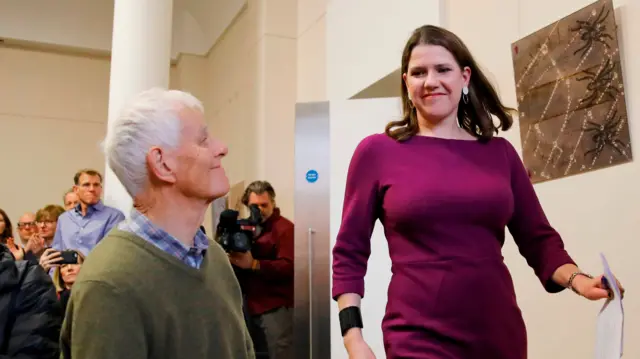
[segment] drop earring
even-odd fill
[[[469,100],[468,96],[469,92],[469,88],[466,86],[465,85],[462,89],[462,99],[464,104],[468,104]]]

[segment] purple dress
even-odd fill
[[[516,151],[509,142],[501,138],[494,138],[486,143],[416,136],[404,142],[398,142],[381,133],[365,138],[358,146],[352,158],[348,172],[341,226],[333,252],[333,281],[332,296],[336,298],[343,293],[356,293],[364,297],[364,278],[370,253],[370,238],[377,218],[383,224],[392,262],[392,277],[388,291],[387,305],[382,327],[387,358],[420,359],[524,359],[528,356],[525,325],[517,303],[513,283],[501,252],[505,237],[505,227],[509,229],[520,251],[547,291],[553,293],[564,289],[550,280],[553,272],[563,264],[574,263],[565,250],[561,238],[551,226],[544,214],[525,169]]]

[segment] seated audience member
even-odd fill
[[[84,261],[84,256],[78,251],[74,251],[77,255],[77,263],[69,264],[62,264],[55,268],[53,278],[53,282],[56,288],[56,291],[62,307],[63,313],[65,312],[72,287],[81,268]]]
[[[76,207],[63,213],[59,218],[52,248],[58,251],[69,249],[78,250],[86,256],[95,246],[113,227],[124,219],[124,215],[120,210],[104,205],[101,200],[102,190],[102,175],[97,171],[89,169],[84,169],[77,172],[74,177],[74,190],[78,197],[79,203]]]
[[[17,225],[18,235],[20,243],[15,242],[23,247],[27,245],[29,240],[33,234],[37,232],[37,229],[35,221],[35,214],[31,212],[27,212],[22,215],[19,219]]]
[[[0,358],[54,359],[59,357],[59,338],[62,316],[60,305],[56,297],[55,290],[50,278],[41,267],[32,262],[21,260],[16,262],[6,245],[0,244]]]
[[[199,229],[209,204],[229,191],[229,183],[220,162],[227,152],[226,146],[208,134],[201,102],[190,94],[174,90],[152,89],[139,94],[123,111],[108,130],[104,146],[108,164],[133,199],[134,207],[129,218],[108,234],[92,252],[74,283],[61,335],[62,358],[86,359],[155,358],[204,358],[239,359],[254,358],[252,342],[243,319],[241,290],[226,255],[220,245],[208,239]]]
[[[44,254],[45,248],[51,247],[56,229],[59,216],[64,213],[64,209],[58,205],[48,205],[37,211],[35,218],[35,222],[37,226],[37,230],[30,238],[25,247],[25,254],[24,259],[32,261],[36,263],[40,263],[46,271],[50,270],[48,266],[43,265],[43,259],[46,263],[47,256]]]
[[[71,188],[64,194],[63,198],[63,202],[65,210],[69,210],[76,207],[79,203],[78,195],[75,192],[73,188]]]
[[[20,260],[24,258],[24,250],[20,246],[16,244],[13,235],[13,231],[12,224],[8,216],[4,210],[0,209],[0,243],[6,245],[11,252],[14,258]]]

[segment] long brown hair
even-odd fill
[[[3,219],[5,223],[5,227],[4,231],[0,234],[0,243],[5,244],[7,243],[7,239],[13,237],[13,232],[12,223],[9,218],[5,211],[2,209],[0,209],[0,215]]]
[[[61,266],[57,266],[54,271],[53,282],[54,285],[56,289],[56,292],[59,293],[66,289],[66,285],[63,279],[62,278],[62,264]],[[78,265],[82,265],[85,259],[85,256],[79,251],[74,250],[77,254],[78,255],[78,259],[77,263]]]
[[[468,49],[459,37],[446,29],[431,25],[426,25],[414,30],[406,44],[402,55],[401,66],[401,74],[407,73],[409,61],[414,48],[419,45],[432,45],[444,47],[452,54],[460,68],[469,67],[471,71],[471,77],[469,83],[468,103],[460,103],[457,112],[457,116],[461,126],[469,133],[482,141],[487,141],[500,130],[507,131],[513,123],[512,114],[516,110],[503,105],[495,89],[481,70]],[[402,120],[389,122],[384,130],[387,135],[399,141],[405,141],[419,132],[419,127],[416,111],[409,100],[408,91],[402,77],[401,84],[403,115]],[[500,121],[498,126],[494,125],[492,114]]]

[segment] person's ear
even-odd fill
[[[407,82],[407,75],[408,74],[404,73],[402,75],[403,82],[407,92],[408,96],[408,100],[411,101],[411,95],[409,93],[409,88]]]
[[[462,75],[465,87],[469,87],[470,79],[471,75],[471,71],[470,67],[466,66],[462,69]]]
[[[171,159],[167,152],[159,147],[152,147],[148,152],[146,158],[146,162],[150,177],[153,180],[157,180],[168,183],[175,183],[176,179],[175,172],[175,161]]]

